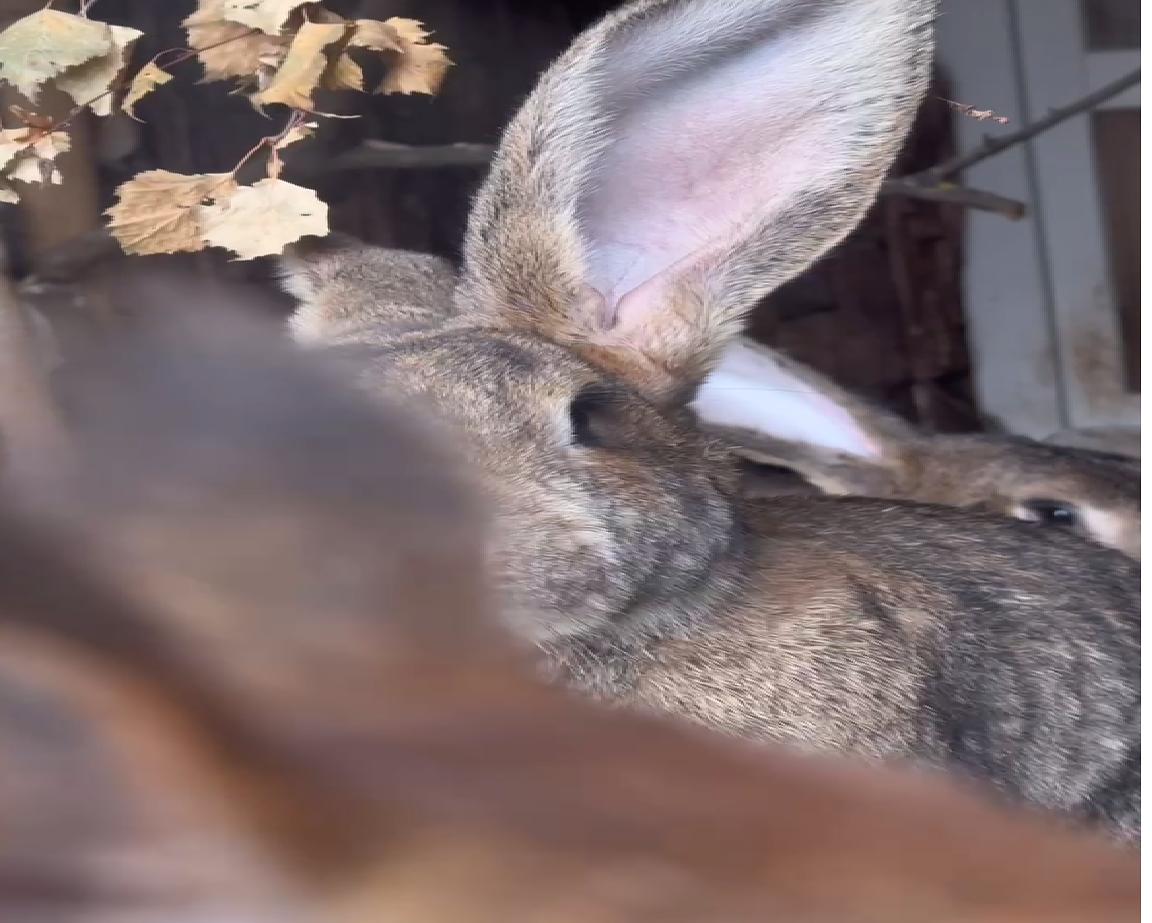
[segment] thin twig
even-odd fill
[[[268,148],[272,153],[274,160],[278,158],[276,147],[285,137],[307,117],[307,113],[303,110],[293,109],[287,122],[279,133],[261,138],[240,160],[231,171],[230,177],[234,179],[241,169],[263,148]]]
[[[994,137],[986,137],[982,144],[972,150],[960,154],[924,171],[922,175],[933,184],[951,177],[980,162],[1033,137],[1076,115],[1089,110],[1140,82],[1140,68],[1132,72],[1062,107],[1051,110],[1046,116],[1013,132]]]
[[[953,110],[978,121],[993,121],[1003,125],[1009,123],[1010,119],[997,113],[991,109],[978,109],[974,105],[959,102],[942,97],[935,98],[945,103]]]

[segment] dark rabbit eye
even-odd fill
[[[572,444],[587,448],[602,447],[610,443],[612,434],[615,428],[616,410],[612,395],[603,389],[596,387],[588,387],[579,392],[570,404],[569,410]]]
[[[1023,519],[1051,526],[1069,529],[1077,526],[1081,520],[1076,506],[1060,501],[1042,498],[1023,500],[1018,508],[1018,516]]]

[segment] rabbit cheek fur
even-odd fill
[[[493,573],[504,592],[506,611],[521,632],[543,645],[568,636],[586,636],[610,627],[615,635],[673,617],[679,603],[698,594],[723,596],[742,542],[731,505],[736,489],[736,472],[716,444],[643,399],[624,382],[607,378],[566,350],[535,337],[458,322],[382,345],[361,375],[365,388],[423,403],[452,425],[497,516],[492,552]],[[597,445],[587,446],[575,442],[572,404],[589,388],[594,389]]]
[[[914,0],[645,0],[625,7],[585,33],[545,75],[511,125],[470,217],[461,276],[450,305],[416,257],[372,250],[290,260],[291,287],[301,298],[297,336],[360,350],[364,386],[429,408],[452,423],[501,521],[491,554],[517,627],[544,650],[553,672],[591,694],[683,715],[748,737],[944,765],[980,777],[1016,798],[1134,832],[1138,798],[1138,632],[1134,562],[1071,537],[964,511],[854,499],[804,499],[754,506],[733,500],[737,471],[695,427],[684,404],[739,329],[747,309],[844,238],[872,201],[926,87],[934,3]]]

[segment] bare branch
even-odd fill
[[[960,154],[924,171],[921,175],[930,181],[928,185],[935,185],[1000,152],[1035,136],[1074,116],[1089,110],[1140,82],[1140,68],[1062,107],[1050,111],[1048,115],[1015,131],[996,137],[986,137],[983,143],[974,149]]]

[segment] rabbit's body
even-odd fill
[[[1112,825],[1126,835],[1137,831],[1136,776],[1139,738],[1137,566],[1123,556],[1068,535],[981,513],[862,498],[776,498],[769,502],[740,498],[734,461],[683,412],[661,409],[564,349],[537,337],[453,316],[432,329],[390,335],[386,324],[347,345],[364,389],[425,408],[451,423],[497,513],[495,562],[510,621],[548,654],[545,669],[592,696],[676,713],[748,738],[944,766],[988,780],[1013,797]],[[548,404],[591,383],[611,403],[612,415],[598,420],[600,446],[574,460]],[[376,250],[383,271],[391,254]]]
[[[746,737],[885,758],[907,758],[988,778],[1013,797],[1118,825],[1125,833],[1137,832],[1139,623],[1130,614],[1136,602],[1123,588],[1132,578],[1134,567],[1117,554],[1093,554],[1066,583],[1054,587],[1049,575],[1083,553],[1079,540],[1061,535],[1041,535],[1028,555],[1017,554],[1024,526],[908,504],[852,499],[784,499],[747,508],[748,540],[732,552],[748,561],[743,594],[713,611],[683,602],[660,616],[651,612],[643,627],[550,646],[568,681],[597,695],[677,712]],[[1084,683],[1077,691],[1069,688],[1073,675]]]
[[[287,263],[287,285],[303,303],[292,325],[300,341],[342,350],[364,388],[448,422],[497,516],[489,561],[507,621],[546,654],[546,667],[592,695],[676,713],[756,739],[922,761],[982,778],[1015,797],[1133,834],[1137,828],[1139,719],[1136,569],[1124,556],[1062,536],[1035,539],[1022,524],[959,511],[864,500],[795,499],[762,505],[739,498],[737,466],[726,445],[700,431],[688,403],[756,298],[795,274],[848,232],[875,195],[926,84],[933,4],[902,0],[651,0],[626,7],[586,33],[544,77],[509,130],[472,214],[460,284],[430,260],[345,243],[300,252]]]

